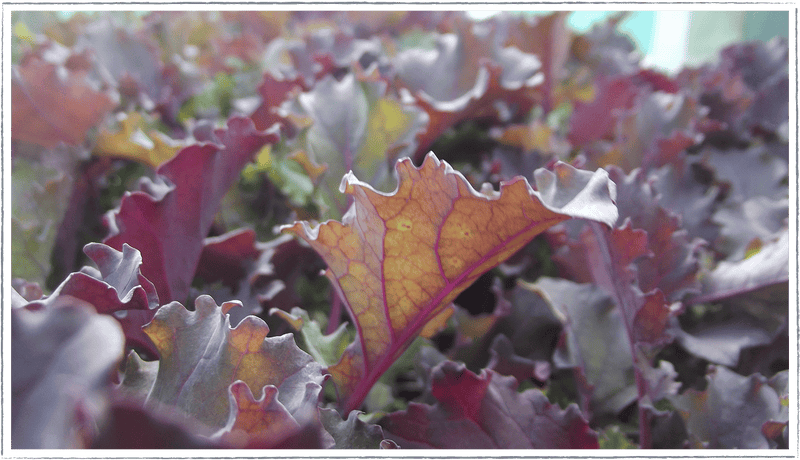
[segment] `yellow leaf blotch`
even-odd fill
[[[174,330],[164,323],[154,321],[144,326],[143,330],[145,333],[151,340],[159,351],[160,358],[167,358],[172,353],[174,341]]]
[[[327,247],[333,248],[338,246],[339,235],[340,235],[346,231],[349,233],[350,232],[343,227],[332,224],[331,225],[320,227],[319,238],[321,244]]]
[[[19,39],[27,41],[31,43],[35,43],[35,36],[24,22],[16,22],[13,27],[13,32],[15,36]]]
[[[413,222],[410,218],[403,216],[399,216],[393,219],[392,219],[387,222],[387,227],[394,230],[398,230],[402,232],[407,232],[413,229]]]
[[[340,400],[351,394],[356,386],[363,372],[363,358],[359,352],[354,350],[351,346],[346,349],[338,363],[327,369],[336,385]]]
[[[268,359],[257,353],[246,353],[238,357],[236,370],[232,377],[233,380],[241,380],[247,383],[252,388],[261,388],[264,384],[269,383],[269,377],[272,376],[272,370]]]
[[[412,115],[405,112],[403,106],[397,101],[385,98],[377,100],[371,109],[370,116],[367,121],[366,131],[369,136],[369,141],[363,143],[357,159],[360,168],[368,171],[376,159],[384,156],[391,145],[398,141],[408,129],[412,121]]]
[[[277,400],[277,389],[273,386],[264,387],[264,395],[260,400],[256,400],[248,387],[237,381],[230,390],[234,399],[236,417],[230,432],[224,435],[227,442],[236,446],[238,438],[241,438],[242,448],[249,437],[255,437],[268,439],[277,438],[299,427],[297,422]]]
[[[243,380],[251,388],[262,388],[273,376],[273,367],[265,354],[266,348],[265,339],[269,331],[266,324],[254,321],[250,318],[246,318],[235,328],[230,330],[227,365],[231,366],[231,380]]]
[[[219,307],[210,296],[204,295],[196,298],[194,311],[189,311],[176,301],[162,306],[144,330],[154,340],[160,356],[158,372],[147,399],[170,405],[195,416],[197,420],[210,427],[223,428],[229,422],[230,406],[228,391],[232,384],[259,391],[268,384],[281,389],[299,373],[307,376],[307,383],[323,383],[322,367],[297,347],[291,335],[268,337],[269,328],[263,320],[254,316],[247,316],[234,328],[230,327],[229,316],[224,312],[232,306]]]
[[[280,318],[288,324],[292,329],[296,331],[300,331],[304,323],[303,319],[299,316],[293,315],[290,313],[280,309],[276,307],[270,308],[269,315],[272,316],[276,316]]]
[[[232,332],[230,342],[232,347],[241,353],[249,353],[258,351],[262,345],[265,337],[266,337],[269,329],[265,327],[259,328],[250,322],[244,322]]]
[[[93,153],[99,156],[108,156],[125,158],[143,163],[155,168],[173,157],[184,144],[173,140],[158,131],[147,128],[147,123],[141,114],[134,112],[127,115],[119,121],[119,131],[113,132],[104,127],[99,133]]]
[[[338,278],[338,283],[345,292],[352,292],[347,298],[350,308],[357,314],[364,314],[367,312],[368,302],[367,292],[359,288],[363,285],[355,277],[349,274],[347,274]]]
[[[513,125],[504,130],[497,140],[503,144],[521,148],[525,151],[529,151],[536,150],[544,152],[548,152],[550,149],[551,137],[554,135],[552,129],[545,125],[540,121],[536,121],[528,125]]]
[[[415,168],[409,159],[398,160],[396,167],[399,182],[394,193],[381,193],[349,174],[345,176],[340,190],[353,197],[353,204],[341,222],[329,221],[312,228],[306,223],[297,223],[283,228],[308,242],[323,257],[330,269],[327,275],[342,296],[359,331],[359,339],[349,347],[339,363],[329,368],[337,387],[343,409],[347,412],[358,407],[371,386],[417,335],[423,330],[428,334],[442,326],[449,314],[443,313],[453,300],[481,274],[499,264],[547,228],[571,217],[545,206],[523,177],[502,185],[499,193],[488,189],[483,193],[476,192],[461,174],[429,153],[420,168]]]
[[[321,176],[327,169],[327,165],[319,165],[309,158],[305,151],[296,151],[286,157],[298,163],[304,170],[311,180],[314,185],[317,185]]]
[[[253,180],[260,174],[264,172],[271,174],[275,172],[275,166],[270,145],[266,145],[261,148],[255,156],[252,162],[247,164],[244,168],[241,173],[244,178],[248,180]]]
[[[748,244],[745,249],[745,254],[744,259],[747,259],[759,253],[764,246],[763,242],[760,238],[756,237],[751,240]]]

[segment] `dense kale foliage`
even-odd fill
[[[733,44],[720,52],[718,61],[671,76],[643,68],[633,43],[616,30],[619,16],[580,35],[566,27],[566,12],[528,18],[504,13],[479,23],[458,12],[179,12],[76,14],[65,20],[51,12],[12,12],[11,160],[12,182],[11,440],[13,448],[788,448],[789,439],[789,51],[785,40]]]

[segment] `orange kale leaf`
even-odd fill
[[[352,197],[353,205],[340,222],[329,221],[312,228],[306,221],[282,228],[304,239],[323,257],[329,267],[326,274],[345,303],[358,331],[358,339],[347,348],[339,363],[329,368],[339,394],[341,408],[347,413],[358,408],[373,384],[432,320],[443,321],[453,300],[482,274],[500,264],[539,234],[555,224],[574,217],[589,218],[612,226],[618,217],[614,203],[615,187],[603,169],[594,173],[578,170],[564,163],[555,164],[553,172],[543,169],[534,172],[539,191],[534,191],[522,176],[502,184],[499,193],[486,184],[480,193],[474,190],[461,174],[429,153],[420,169],[415,168],[409,159],[399,160],[396,167],[400,182],[394,193],[384,194],[359,181],[350,173],[344,177],[340,190]]]

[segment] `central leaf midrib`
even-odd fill
[[[404,351],[405,344],[413,338],[421,328],[432,319],[431,315],[440,303],[476,269],[482,264],[499,253],[501,249],[538,225],[542,224],[548,220],[541,221],[534,221],[500,244],[495,246],[477,261],[471,265],[452,281],[448,282],[420,313],[416,315],[414,320],[402,330],[398,340],[392,340],[390,347],[391,353],[383,353],[372,366],[369,366],[366,349],[362,340],[362,354],[367,375],[360,382],[371,382],[378,379]],[[437,261],[441,262],[438,253],[438,236],[436,249]],[[384,304],[388,314],[388,306],[384,296]],[[558,217],[549,220],[558,221]],[[366,383],[360,383],[359,387]]]

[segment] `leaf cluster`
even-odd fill
[[[731,44],[720,52],[718,61],[669,76],[643,66],[632,42],[617,31],[617,16],[580,35],[568,29],[563,11],[531,18],[506,13],[478,22],[459,12],[354,11],[322,12],[172,11],[142,13],[77,13],[66,20],[46,12],[12,13],[11,214],[11,439],[13,448],[383,448],[787,448],[789,437],[789,240],[788,47],[785,40]]]

